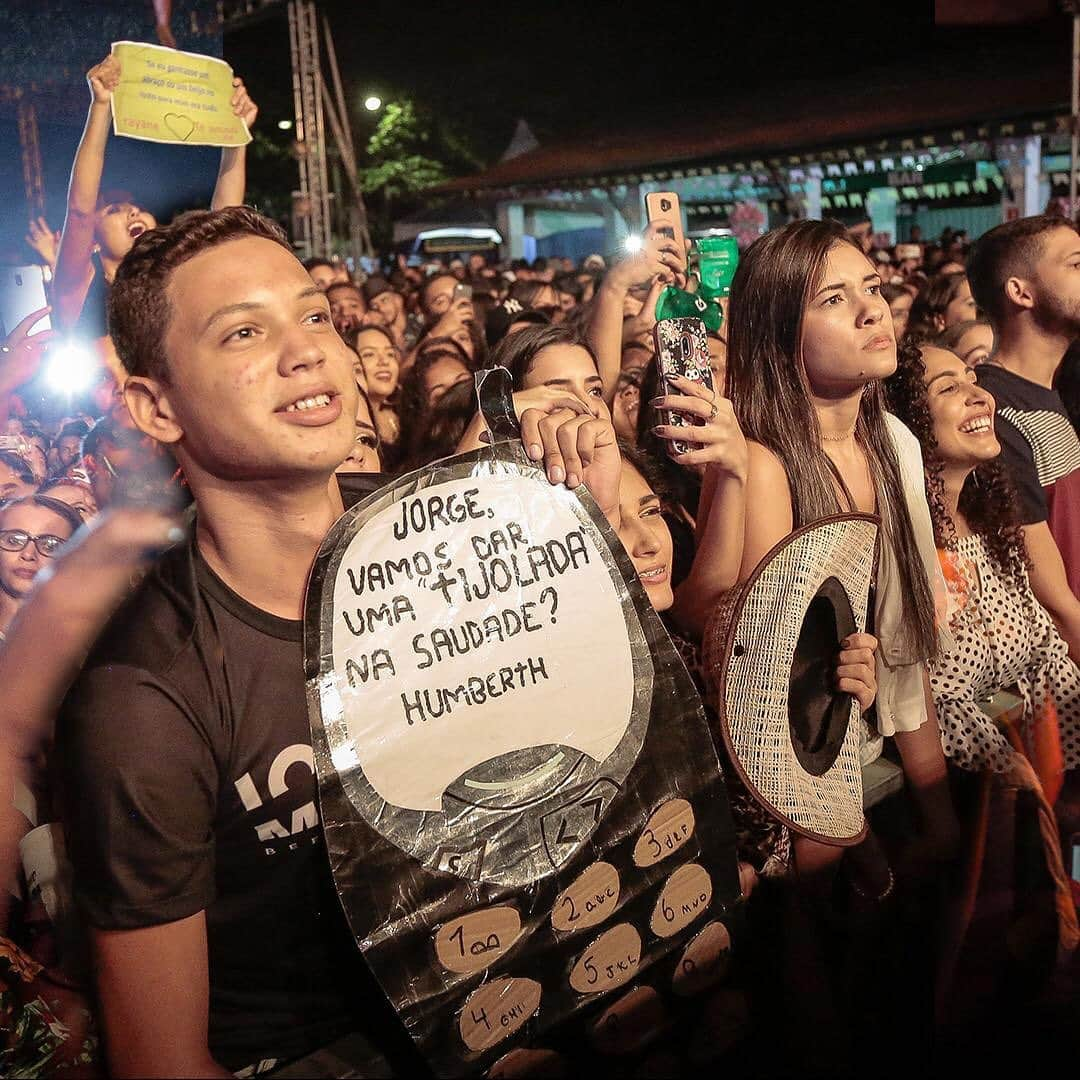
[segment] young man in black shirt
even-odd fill
[[[1053,617],[1074,658],[1080,659],[1080,445],[1054,383],[1069,344],[1080,335],[1080,236],[1071,223],[1061,218],[1037,216],[1006,223],[982,235],[968,257],[968,278],[976,302],[992,323],[995,341],[992,363],[978,366],[978,382],[994,396],[997,408],[995,430],[1017,491],[1026,547],[1031,561],[1031,585],[1038,599]]]
[[[303,682],[300,628],[307,574],[324,535],[343,508],[331,474],[352,448],[356,407],[353,355],[333,330],[328,303],[273,224],[244,208],[188,214],[139,238],[117,273],[110,297],[110,329],[129,376],[124,397],[139,429],[173,450],[197,502],[194,540],[168,554],[109,625],[66,702],[57,729],[66,823],[77,898],[91,925],[98,991],[111,1075],[218,1076],[300,1056],[350,1030],[390,1035],[337,901],[322,841]],[[609,421],[555,402],[522,416],[523,438],[534,461],[542,456],[553,484],[582,476],[603,509],[618,516],[618,453]]]

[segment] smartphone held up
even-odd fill
[[[0,338],[6,339],[24,319],[48,306],[43,267],[35,265],[30,266],[0,267]],[[43,332],[52,328],[47,313],[34,323],[32,329]]]
[[[52,327],[44,271],[40,265],[0,267],[0,339],[11,352],[17,354],[17,377],[29,384],[42,377],[40,392],[47,395],[66,394],[69,398],[86,390],[94,382],[100,365],[92,349],[74,339],[61,339]]]
[[[654,340],[661,388],[665,396],[682,393],[673,377],[679,376],[694,382],[712,392],[714,388],[706,328],[704,322],[698,318],[673,318],[659,320],[654,327]],[[692,439],[693,420],[678,412],[666,409],[662,414],[663,423],[669,426],[687,429],[687,440],[674,440],[669,445],[669,452],[673,455],[683,454],[695,448]]]
[[[679,252],[685,252],[685,236],[679,196],[673,192],[651,192],[646,195],[645,202],[647,219],[650,224],[659,223],[663,234],[674,241],[676,248]]]

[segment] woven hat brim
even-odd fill
[[[858,631],[864,630],[879,519],[869,514],[846,514],[820,520],[789,535],[764,558],[737,596],[724,639],[710,650],[720,669],[713,673],[718,690],[717,704],[721,731],[732,760],[752,794],[773,814],[796,832],[831,845],[855,844],[865,836],[867,827],[862,802],[859,707],[853,698],[846,733],[834,763],[820,776],[811,775],[799,762],[792,744],[789,717],[789,681],[793,657],[808,606],[825,579],[836,577],[849,599]]]

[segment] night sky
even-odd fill
[[[724,109],[725,96],[774,79],[820,74],[838,64],[847,72],[870,71],[884,59],[920,52],[934,34],[929,20],[888,10],[912,5],[845,5],[810,5],[830,15],[792,23],[762,10],[770,5],[738,3],[689,4],[537,3],[406,4],[381,0],[321,0],[320,9],[330,19],[348,97],[357,104],[369,89],[385,98],[409,94],[461,127],[483,159],[496,160],[512,136],[516,118],[523,115],[541,141],[621,127],[662,124],[667,120]],[[225,54],[277,118],[291,116],[291,85],[273,74],[289,60],[285,18],[278,15],[225,36]],[[358,126],[370,123],[357,108]]]
[[[331,22],[360,152],[376,123],[360,102],[372,90],[386,100],[411,96],[471,148],[478,165],[459,167],[466,173],[498,160],[523,116],[543,144],[610,132],[697,125],[730,109],[752,112],[756,97],[775,98],[778,85],[805,78],[823,86],[894,85],[900,94],[909,71],[984,70],[1008,80],[1012,55],[1033,55],[1062,74],[1063,100],[1068,96],[1069,21],[1060,14],[1041,24],[992,28],[934,28],[928,5],[832,2],[805,4],[799,16],[788,5],[736,2],[646,4],[578,2],[433,3],[398,0],[320,0],[319,9]],[[23,79],[23,69],[49,70],[60,52],[71,83],[70,104],[40,117],[50,221],[62,221],[67,176],[88,100],[80,72],[106,52],[114,35],[153,40],[150,0],[11,0],[0,9],[0,53],[8,78]],[[111,142],[105,182],[127,188],[165,217],[183,206],[204,204],[213,183],[217,151],[158,147],[123,139]],[[284,3],[224,36],[223,51],[262,107],[257,131],[284,150],[293,136],[277,129],[277,121],[293,117],[286,8]],[[13,109],[0,110],[0,186],[6,191],[0,216],[0,248],[10,248],[23,234],[22,181]],[[293,163],[285,158],[273,167],[254,159],[249,167],[254,187],[286,193],[297,184]],[[194,12],[213,12],[213,0],[174,0],[178,31]],[[184,42],[180,45],[218,53],[223,43]],[[39,28],[20,37],[19,22]]]
[[[1069,32],[1064,16],[1035,27],[936,29],[927,5],[832,2],[805,4],[801,15],[792,15],[790,5],[737,2],[689,3],[406,3],[383,0],[321,0],[319,7],[329,18],[357,128],[370,131],[371,120],[358,105],[369,89],[386,98],[409,94],[461,128],[482,159],[496,161],[510,140],[517,116],[526,118],[541,143],[615,129],[632,130],[722,113],[726,103],[789,80],[809,78],[826,82],[872,80],[885,67],[897,73],[956,65],[999,67],[1003,43],[1059,54]],[[225,36],[224,53],[276,119],[292,116],[291,84],[278,73],[289,64],[287,28],[283,13]]]

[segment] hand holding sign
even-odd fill
[[[234,90],[231,101],[234,114],[239,117],[246,127],[250,130],[257,118],[258,108],[249,95],[243,82],[240,78],[233,78],[232,83]]]
[[[550,483],[556,485],[564,482],[572,489],[584,482],[603,513],[609,518],[618,513],[619,495],[620,458],[615,434],[606,405],[597,397],[592,412],[579,398],[561,396],[527,409],[520,416],[522,442],[529,458],[536,463],[542,461]]]
[[[113,93],[119,84],[121,72],[119,62],[111,55],[90,69],[86,76],[91,92],[93,104],[106,105],[112,101]]]
[[[88,74],[96,104],[112,102],[114,133],[152,141],[228,147],[243,146],[251,140],[248,126],[258,113],[241,81],[235,78],[229,65],[214,58],[136,42],[114,42],[112,56]]]

